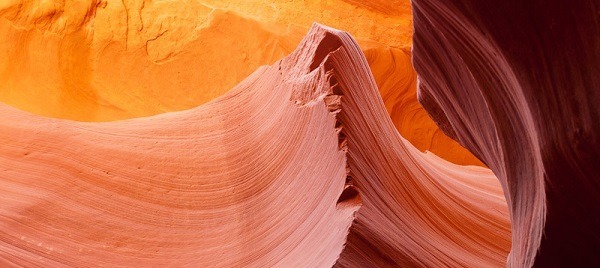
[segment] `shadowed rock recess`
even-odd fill
[[[415,31],[414,35],[413,60],[419,76],[419,100],[444,131],[469,149],[497,175],[503,187],[510,211],[512,224],[512,245],[508,267],[600,267],[600,108],[600,4],[596,1],[511,1],[491,2],[471,0],[413,0]]]

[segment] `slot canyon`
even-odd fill
[[[121,0],[0,0],[0,267],[600,267],[600,1],[512,0],[494,2],[471,0],[300,0],[280,1],[256,0]]]

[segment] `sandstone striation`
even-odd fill
[[[237,1],[54,0],[46,1],[18,0],[0,2],[0,168],[0,267],[172,267],[600,267],[600,177],[600,108],[600,36],[599,5],[590,0],[569,3],[511,0],[493,4],[471,0],[417,0],[385,1],[330,0],[282,1],[259,0]]]
[[[600,26],[597,1],[505,1],[501,2],[414,0],[414,63],[419,75],[419,97],[421,102],[445,132],[470,150],[496,174],[502,185],[511,214],[512,230],[512,244],[508,267],[595,267],[600,265],[598,254],[600,247],[600,144],[600,110],[597,105],[600,101]]]
[[[292,94],[312,91],[316,85],[328,90],[323,80],[310,81],[297,78],[299,68],[294,59],[308,65],[311,49],[293,54],[292,58],[258,70],[231,91],[215,100],[195,109],[143,118],[101,123],[88,123],[46,118],[30,114],[2,105],[0,115],[2,144],[0,148],[2,207],[0,211],[2,261],[4,265],[31,266],[145,266],[296,267],[300,265],[311,267],[333,266],[343,247],[349,227],[360,204],[358,193],[347,181],[346,152],[336,132],[336,111],[327,105],[334,105],[321,96],[306,106],[290,100]],[[315,41],[308,39],[304,45],[308,48],[316,47]]]
[[[96,265],[141,266],[232,266],[327,267],[336,264],[341,267],[393,266],[499,266],[505,261],[510,243],[510,225],[506,204],[499,184],[491,172],[485,168],[454,165],[429,153],[422,153],[399,135],[387,113],[366,60],[357,44],[347,33],[315,25],[292,54],[271,66],[260,68],[228,93],[194,109],[114,122],[79,122],[33,115],[5,105],[1,105],[0,186],[4,206],[0,210],[2,262],[7,265],[40,266],[91,266]],[[354,225],[350,226],[361,203]]]

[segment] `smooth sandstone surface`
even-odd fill
[[[422,151],[430,150],[443,158],[458,164],[483,165],[478,159],[441,131],[417,102],[416,93],[416,74],[411,65],[412,17],[408,1],[232,1],[115,1],[36,1],[20,0],[3,2],[0,6],[0,36],[4,37],[0,45],[0,101],[23,110],[45,116],[82,121],[111,121],[190,109],[221,96],[261,66],[271,64],[292,52],[313,22],[320,22],[349,32],[358,38],[388,111],[400,133]]]
[[[403,266],[503,266],[510,246],[510,225],[506,203],[499,183],[488,168],[455,165],[429,153],[422,153],[399,135],[385,108],[366,60],[357,44],[347,33],[315,25],[292,54],[268,67],[260,68],[228,93],[194,109],[141,118],[108,122],[80,122],[39,116],[1,105],[0,189],[4,192],[0,224],[1,260],[5,265],[78,266],[99,265],[252,266],[360,267]]]
[[[597,1],[511,1],[494,2],[463,0],[413,0],[415,33],[413,53],[415,67],[419,74],[419,97],[421,102],[446,133],[457,140],[481,159],[498,177],[502,185],[511,214],[512,228],[512,246],[507,265],[511,267],[600,267],[600,123],[600,25],[599,16],[600,6]]]

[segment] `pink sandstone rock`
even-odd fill
[[[438,266],[503,266],[510,246],[510,225],[506,203],[499,183],[490,170],[481,167],[453,165],[429,153],[422,153],[399,135],[386,111],[364,56],[354,40],[346,33],[316,24],[292,54],[271,66],[261,68],[225,95],[195,109],[115,122],[87,123],[40,117],[0,104],[0,200],[0,263],[7,266],[106,266],[331,267]]]

